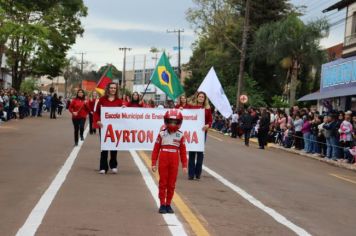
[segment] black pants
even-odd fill
[[[96,133],[96,129],[93,128],[93,114],[89,113],[89,124],[90,132],[89,133],[91,134]]]
[[[296,149],[300,150],[303,149],[303,135],[301,131],[297,131],[296,133],[295,131],[295,139],[294,144]]]
[[[58,115],[62,115],[62,112],[63,108],[64,107],[60,106],[58,108]]]
[[[202,171],[203,160],[204,158],[204,153],[202,152],[189,152],[189,156],[188,171],[189,178],[193,178],[195,177],[199,179],[201,175]]]
[[[244,131],[244,138],[245,140],[244,141],[246,146],[249,146],[249,142],[251,131],[251,129],[247,129],[245,128],[243,129]]]
[[[110,169],[117,168],[118,165],[117,160],[117,151],[110,151],[110,157],[109,166],[108,163],[108,155],[109,151],[101,151],[100,160],[100,170],[105,170],[107,172],[110,166]]]
[[[231,123],[231,136],[232,138],[236,138],[237,136],[237,129],[238,123]]]
[[[50,112],[50,119],[56,119],[56,107],[51,107]]]
[[[72,120],[74,127],[74,139],[76,146],[78,143],[79,137],[79,133],[80,131],[80,136],[82,140],[83,138],[84,128],[85,122],[85,118],[80,118],[82,119],[72,119]]]
[[[257,134],[258,137],[259,147],[263,149],[264,149],[264,146],[268,144],[267,143],[268,130],[261,130],[261,128],[258,132],[258,136]]]

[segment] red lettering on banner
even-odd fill
[[[130,142],[130,136],[129,138],[130,132],[129,130],[124,130],[123,133],[123,142]]]
[[[184,136],[188,144],[189,142],[190,144],[190,131],[184,131]]]
[[[146,137],[145,132],[142,130],[141,129],[138,133],[138,140],[141,144],[142,143],[145,141]]]
[[[115,137],[114,132],[112,126],[113,125],[108,125],[105,135],[104,142],[106,142],[107,138],[110,138],[111,140],[111,142],[115,142]]]
[[[115,134],[117,139],[116,148],[119,144],[120,140],[122,132],[123,131],[115,130]]]
[[[198,139],[196,131],[194,131],[192,135],[191,141],[192,143],[196,143],[197,144],[198,143]]]
[[[146,142],[154,143],[153,142],[153,132],[154,131],[151,130],[147,131],[147,138]]]
[[[136,142],[136,138],[137,130],[131,130],[132,137],[132,141],[133,143]]]

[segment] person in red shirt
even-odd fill
[[[130,102],[128,102],[127,107],[143,107],[143,103],[144,102],[140,101],[140,96],[138,92],[133,92],[131,96]]]
[[[101,118],[100,114],[102,106],[103,107],[119,107],[123,106],[123,103],[121,99],[119,99],[118,94],[119,89],[117,83],[109,83],[106,88],[104,96],[100,98],[98,103],[97,106],[96,114],[98,119],[97,124],[100,128],[99,131],[99,135],[101,130],[100,130],[103,126],[101,122]],[[110,153],[110,160],[108,165],[108,152],[107,150],[103,150],[101,151],[100,160],[100,169],[99,173],[102,174],[106,174],[110,168],[113,174],[115,174],[118,172],[117,165],[118,167],[117,158],[117,151],[115,150],[111,150]]]
[[[205,93],[203,92],[198,92],[196,96],[195,103],[191,104],[190,108],[195,109],[204,109],[205,111],[205,124],[202,128],[205,133],[205,141],[206,141],[208,129],[211,127],[212,123],[212,114],[208,99]],[[202,169],[204,154],[203,152],[189,152],[188,176],[188,180],[193,180],[195,176],[196,179],[200,179],[202,171]]]
[[[69,109],[69,110],[72,114],[72,120],[74,127],[74,136],[75,146],[79,145],[78,144],[79,137],[79,131],[80,133],[80,138],[83,142],[84,138],[83,135],[86,118],[90,110],[87,102],[85,99],[85,95],[84,90],[80,89],[77,92],[76,98],[74,98],[70,104]]]
[[[95,134],[96,132],[97,127],[98,129],[96,122],[97,122],[97,118],[93,116],[95,116],[95,112],[97,105],[99,101],[99,99],[98,95],[96,91],[93,91],[91,99],[89,101],[89,105],[90,111],[89,116],[90,134]]]
[[[181,160],[183,168],[183,172],[187,173],[187,162],[185,141],[183,133],[179,129],[181,126],[183,119],[182,113],[177,109],[171,109],[165,113],[164,120],[166,128],[160,132],[155,143],[152,155],[152,171],[156,173],[157,167],[157,160],[159,160],[159,164],[158,169],[160,178],[159,181],[159,194],[160,204],[159,213],[163,214],[166,213],[175,213],[171,207],[171,201],[174,195],[175,185],[177,177],[179,164],[179,159]]]
[[[179,100],[176,106],[175,107],[175,108],[180,109],[188,109],[192,107],[190,106],[192,105],[188,104],[187,99],[185,95],[181,95],[179,98]]]

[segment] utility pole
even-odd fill
[[[167,33],[178,33],[178,68],[179,80],[181,80],[181,33],[185,32],[184,31],[184,29],[179,29],[177,30],[167,30]]]
[[[82,88],[83,73],[84,58],[84,54],[87,54],[84,52],[80,52],[82,53],[75,53],[77,54],[81,54],[81,64],[80,62],[81,68],[81,77],[80,88]]]
[[[236,106],[239,110],[241,104],[240,103],[240,96],[242,91],[244,72],[245,61],[246,53],[247,43],[249,28],[250,7],[250,0],[246,0],[245,15],[243,32],[242,41],[241,53],[240,60],[240,64],[237,88],[236,102]]]
[[[123,67],[122,78],[123,92],[124,95],[125,91],[125,87],[126,83],[125,79],[126,75],[125,76],[126,70],[126,51],[131,51],[132,49],[133,48],[123,47],[118,49],[120,50],[118,51],[122,51],[124,52]]]

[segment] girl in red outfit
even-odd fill
[[[171,201],[174,195],[175,185],[177,177],[179,164],[179,159],[181,159],[184,174],[187,172],[187,166],[186,149],[184,135],[179,129],[182,123],[183,117],[180,111],[176,109],[172,109],[167,111],[164,117],[165,129],[159,133],[152,154],[152,171],[156,172],[157,169],[156,164],[159,158],[159,166],[158,168],[160,177],[159,182],[159,194],[160,204],[159,213],[163,214],[166,213],[175,213],[171,207]]]
[[[195,103],[191,105],[192,110],[193,109],[205,109],[205,124],[202,128],[205,133],[205,142],[206,140],[208,130],[211,126],[212,122],[212,115],[211,110],[208,99],[205,93],[203,92],[198,92],[196,96]],[[194,177],[199,180],[201,175],[203,162],[204,154],[203,152],[189,152],[188,178],[188,179],[193,181]]]
[[[94,91],[90,100],[89,101],[89,105],[90,111],[89,116],[90,134],[95,134],[96,132],[97,127],[98,129],[96,122],[97,122],[97,118],[93,116],[96,110],[97,105],[99,101],[99,99],[98,95],[96,91]]]
[[[123,106],[122,101],[122,100],[118,98],[118,85],[115,83],[109,83],[106,88],[105,92],[105,96],[101,97],[98,102],[97,107],[96,113],[98,119],[97,124],[101,129],[103,126],[100,119],[101,119],[100,113],[102,107],[119,107]],[[107,150],[103,150],[101,151],[100,162],[100,169],[99,173],[102,174],[106,174],[108,171],[110,166],[111,171],[115,174],[118,172],[117,165],[117,151],[111,150],[110,153],[110,157],[109,166],[107,161],[108,157],[108,152]],[[99,130],[99,135],[100,133],[100,128]]]
[[[89,112],[89,108],[87,102],[85,98],[84,90],[80,89],[77,92],[76,98],[74,98],[70,104],[69,109],[69,110],[72,114],[72,120],[74,127],[74,134],[75,146],[79,145],[78,144],[79,137],[79,131],[80,133],[80,138],[83,142],[84,138],[83,136],[85,121],[87,116]]]
[[[143,107],[143,103],[144,102],[140,101],[140,97],[138,92],[133,92],[129,103],[128,102],[127,107]]]
[[[192,105],[188,104],[187,99],[185,95],[181,95],[183,96],[180,96],[178,104],[175,107],[175,108],[180,109],[188,109],[192,107],[190,106]]]

